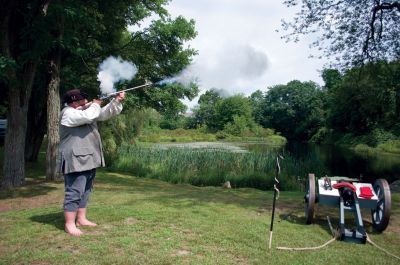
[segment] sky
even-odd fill
[[[283,4],[283,0],[198,0],[194,1],[184,0],[171,0],[167,8],[172,17],[181,15],[187,19],[195,19],[195,26],[198,36],[187,44],[198,51],[198,55],[194,58],[193,62],[185,71],[185,75],[191,75],[199,81],[200,95],[213,87],[223,91],[226,96],[241,94],[248,96],[256,90],[267,91],[268,87],[280,84],[286,84],[291,80],[312,81],[323,84],[320,74],[326,61],[314,58],[309,58],[309,54],[317,52],[308,48],[311,42],[310,37],[302,37],[298,43],[286,43],[281,37],[284,33],[275,31],[281,29],[281,20],[293,17],[296,10],[287,7]],[[191,108],[196,105],[198,98],[191,102],[183,101]]]

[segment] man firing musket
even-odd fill
[[[89,103],[88,100],[88,95],[79,89],[73,89],[66,92],[63,98],[64,107],[60,114],[60,139],[58,161],[58,171],[64,174],[65,186],[64,207],[65,231],[72,236],[79,236],[83,234],[79,227],[86,226],[95,227],[97,224],[87,219],[87,205],[92,189],[97,167],[104,167],[105,165],[102,144],[99,132],[97,126],[97,122],[106,120],[119,114],[122,110],[122,103],[125,97],[125,91],[113,93],[114,98],[105,106],[101,107],[102,103],[102,99],[95,99]]]
[[[58,168],[59,172],[64,174],[65,184],[64,212],[65,222],[65,230],[69,235],[78,236],[84,234],[77,226],[96,226],[96,223],[92,222],[87,219],[87,206],[96,173],[96,168],[105,166],[104,158],[101,140],[97,127],[97,121],[104,121],[119,114],[122,110],[122,103],[125,97],[125,92],[153,85],[150,81],[145,84],[123,90],[102,95],[90,102],[88,100],[88,94],[78,89],[74,89],[67,91],[63,98],[64,107],[60,114],[60,141],[58,161]],[[113,98],[106,106],[102,107],[102,100]]]

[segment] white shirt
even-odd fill
[[[89,103],[83,108],[78,108],[76,109],[72,107],[68,106],[66,110],[65,110],[61,119],[61,125],[69,127],[75,127],[80,126],[84,124],[89,124],[95,121],[103,121],[108,119],[114,116],[119,114],[122,110],[122,104],[114,99],[105,106],[101,108],[99,104],[95,103]]]

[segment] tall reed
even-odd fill
[[[251,187],[265,190],[273,188],[274,180],[277,151],[272,150],[265,152],[235,152],[209,148],[205,149],[179,148],[160,148],[145,146],[136,145],[132,146],[123,146],[118,149],[118,158],[114,161],[112,166],[114,170],[127,171],[139,177],[155,178],[174,183],[187,183],[199,186],[220,186],[226,181],[230,181],[232,187]],[[303,184],[299,183],[299,179],[306,177],[309,172],[321,174],[323,167],[320,161],[311,161],[313,158],[305,158],[310,161],[300,161],[287,155],[281,162],[280,189],[285,190],[299,190]]]

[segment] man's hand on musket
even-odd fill
[[[103,101],[99,99],[93,99],[93,101],[91,102],[96,103],[97,103],[100,107]]]
[[[119,102],[122,102],[124,100],[125,96],[125,92],[123,91],[117,94],[119,95],[116,96],[116,100]]]

